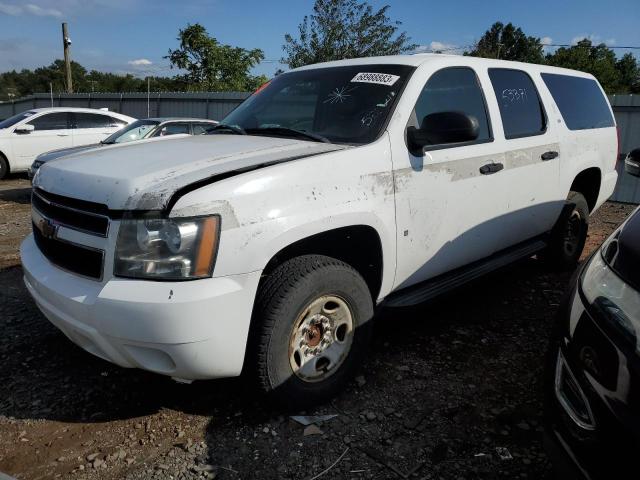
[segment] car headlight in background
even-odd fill
[[[616,239],[614,235],[605,243],[600,251],[594,254],[582,275],[581,282],[581,288],[586,300],[597,312],[599,317],[605,320],[612,326],[640,353],[639,335],[640,331],[640,293],[624,282],[607,264],[604,258],[608,255],[612,255],[612,251],[616,248]]]
[[[114,276],[158,280],[184,280],[211,277],[218,246],[220,219],[219,215],[206,217],[186,218],[122,219],[118,235],[114,263]]]

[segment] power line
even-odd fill
[[[606,48],[615,49],[640,49],[640,46],[611,46],[604,44],[608,47]],[[544,44],[543,47],[549,47],[547,46],[556,47],[573,47],[578,45],[576,44]]]

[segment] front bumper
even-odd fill
[[[158,282],[114,278],[101,282],[80,277],[62,270],[51,264],[38,249],[31,234],[22,243],[20,250],[26,286],[42,313],[72,341],[90,353],[124,367],[135,367],[178,378],[189,380],[237,376],[242,369],[254,297],[260,277],[260,272],[183,282]]]
[[[636,469],[635,457],[640,446],[640,436],[638,432],[640,413],[633,397],[639,382],[637,359],[626,353],[592,317],[578,290],[579,273],[574,278],[572,291],[559,311],[562,332],[557,340],[559,345],[548,359],[552,361],[561,353],[573,373],[594,420],[592,429],[584,429],[573,419],[571,414],[558,398],[554,385],[557,378],[553,373],[551,363],[547,366],[545,420],[546,425],[545,447],[561,478],[582,479],[631,478],[624,474]]]

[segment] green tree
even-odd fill
[[[620,84],[617,93],[640,93],[640,68],[636,59],[631,53],[625,53],[623,57],[616,62],[616,69],[618,70],[620,77]]]
[[[242,48],[219,43],[214,37],[210,37],[204,27],[198,23],[180,30],[177,38],[180,43],[179,49],[171,50],[165,58],[169,59],[172,68],[186,70],[186,74],[176,76],[185,83],[189,90],[230,91],[249,91],[254,90],[268,79],[263,76],[256,77],[249,74],[249,70],[265,58],[262,50],[258,49],[247,50]]]
[[[286,33],[284,48],[286,55],[281,61],[292,68],[314,63],[336,60],[371,56],[396,54],[414,50],[418,45],[411,44],[406,32],[398,33],[401,22],[391,21],[387,14],[389,6],[385,6],[375,12],[369,3],[356,0],[315,0],[312,15],[305,16],[298,28],[299,32],[298,39]]]
[[[570,47],[561,47],[552,54],[547,55],[546,61],[551,65],[583,71],[594,75],[607,93],[617,93],[624,88],[621,83],[621,74],[616,65],[616,56],[612,49],[608,48],[605,44],[593,45],[589,39],[583,39],[576,44]]]
[[[495,22],[483,35],[470,52],[466,52],[465,55],[489,58],[494,58],[540,64],[544,63],[543,46],[538,37],[528,36],[519,28],[510,23],[505,25],[500,22]]]

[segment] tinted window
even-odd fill
[[[111,117],[109,116],[110,127],[116,127],[121,128],[127,125],[128,124],[124,121],[120,119],[113,117]]]
[[[75,128],[111,128],[111,117],[105,115],[86,113],[74,113],[75,121]]]
[[[189,124],[185,123],[172,123],[162,126],[160,129],[154,136],[164,136],[178,134],[190,134],[189,128]]]
[[[441,70],[432,75],[426,84],[415,106],[415,121],[421,125],[425,116],[434,113],[456,111],[475,117],[479,123],[479,135],[476,141],[487,141],[491,136],[484,97],[476,75],[474,71],[465,67],[455,67]]]
[[[530,77],[524,71],[505,69],[489,69],[489,74],[499,106],[506,139],[542,134],[545,130],[546,124],[544,111],[537,90]]]
[[[213,128],[214,124],[209,123],[206,123],[202,124],[192,124],[193,132],[194,135],[198,135],[207,133],[208,129]]]
[[[597,83],[594,79],[576,77],[565,75],[543,73],[542,77],[554,99],[568,128],[574,130],[610,127],[614,126],[614,121],[610,111],[608,103]]]
[[[156,120],[148,120],[137,120],[125,127],[117,131],[105,139],[103,143],[107,144],[122,143],[139,140],[151,135],[160,122]]]
[[[34,119],[34,120],[27,122],[33,125],[36,131],[45,130],[52,130],[69,129],[69,114],[65,112],[57,112],[43,115]]]

